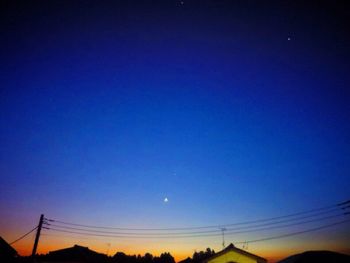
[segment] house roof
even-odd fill
[[[203,263],[207,263],[213,259],[218,257],[222,255],[231,251],[234,251],[241,254],[251,258],[257,260],[257,261],[263,263],[268,261],[266,259],[253,254],[246,251],[238,248],[236,247],[231,243],[230,245],[225,248],[221,251],[217,253],[211,257],[205,260]]]
[[[76,260],[80,261],[93,260],[101,259],[107,256],[89,249],[88,247],[78,246],[80,245],[75,245],[72,247],[58,250],[49,252],[48,257],[57,260]]]
[[[16,250],[1,237],[0,238],[0,254],[2,255],[6,255],[8,257],[14,257],[18,254]]]
[[[336,252],[330,251],[307,251],[300,254],[296,254],[288,257],[278,262],[281,263],[293,263],[312,262],[329,262],[346,263],[350,262],[350,255],[348,255]]]

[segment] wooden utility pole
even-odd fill
[[[41,229],[43,224],[44,216],[45,215],[41,214],[38,226],[35,240],[32,252],[32,257],[34,260],[34,256],[35,257],[38,244],[40,236]]]

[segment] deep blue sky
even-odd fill
[[[342,2],[334,1],[305,4],[297,1],[258,2],[232,1],[177,1],[116,1],[105,4],[90,1],[8,2],[1,7],[0,148],[0,189],[1,225],[10,222],[18,230],[3,234],[10,240],[35,223],[40,213],[56,218],[101,225],[161,227],[220,224],[259,217],[267,217],[332,204],[348,198],[350,180],[349,67],[349,7]],[[162,203],[165,197],[170,198],[167,204]]]

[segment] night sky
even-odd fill
[[[9,243],[35,226],[42,212],[48,218],[89,225],[137,228],[161,228],[218,225],[278,216],[335,204],[349,199],[350,173],[350,73],[350,9],[346,1],[190,1],[126,1],[3,1],[0,10],[0,234]],[[80,244],[110,255],[119,250],[131,254],[169,251],[179,260],[207,247],[221,250],[222,236],[208,238],[151,240],[86,237],[46,230],[40,241],[38,253]],[[248,251],[270,258],[311,249],[325,249],[350,252],[350,224],[346,223],[335,227],[294,237],[251,244]],[[340,220],[338,219],[272,231],[226,236],[226,243],[253,239],[305,229]],[[13,245],[23,256],[31,252],[33,239],[33,235]]]

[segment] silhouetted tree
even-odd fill
[[[160,257],[154,257],[153,259],[153,263],[175,263],[175,261],[173,257],[172,257],[170,253],[166,252],[160,255]]]
[[[149,253],[146,253],[143,258],[143,259],[142,263],[153,263],[153,255]]]
[[[209,248],[207,248],[206,251],[194,252],[192,259],[192,262],[195,263],[200,263],[204,260],[208,259],[209,258],[215,254],[215,251]]]
[[[128,263],[128,257],[125,253],[121,252],[117,252],[113,257],[113,261],[119,263]]]

